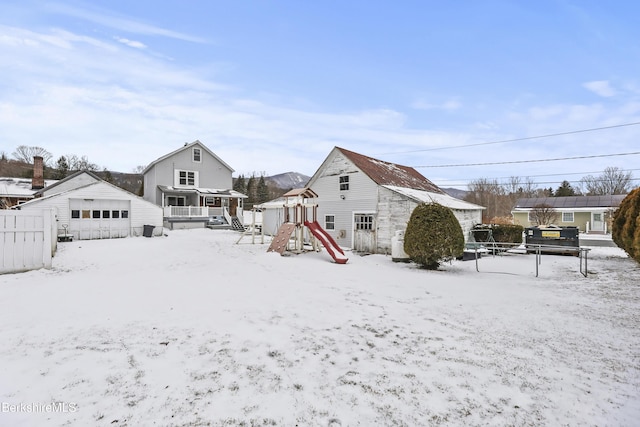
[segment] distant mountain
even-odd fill
[[[444,191],[451,196],[455,198],[457,198],[463,200],[465,196],[466,196],[468,192],[464,190],[462,190],[455,188],[442,188],[443,192]]]
[[[264,178],[275,186],[282,189],[286,189],[301,188],[309,181],[310,177],[296,172],[287,172]]]

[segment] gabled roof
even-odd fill
[[[409,197],[419,202],[430,203],[436,203],[451,209],[460,210],[466,210],[477,211],[486,209],[485,207],[461,200],[453,197],[446,193],[435,193],[422,190],[412,189],[404,187],[398,187],[385,185],[383,187],[402,195]]]
[[[67,196],[77,191],[94,186],[104,185],[116,190],[133,199],[136,199],[155,208],[162,209],[162,208],[146,200],[139,196],[106,181],[98,177],[98,181],[91,182],[75,188],[71,188],[64,191],[33,199],[26,202],[18,206],[18,210],[24,206],[38,205],[37,204],[47,200]]]
[[[514,209],[530,209],[541,205],[545,205],[557,209],[586,208],[617,208],[627,195],[602,195],[600,196],[580,196],[556,197],[522,198],[517,200]]]
[[[360,169],[370,178],[379,185],[383,185],[407,188],[426,191],[431,193],[446,194],[443,190],[426,178],[413,168],[380,160],[338,147],[335,148],[339,151]]]
[[[184,144],[184,146],[157,159],[152,162],[146,167],[142,173],[143,175],[151,168],[156,164],[182,151],[187,150],[191,148],[196,145],[200,146],[204,150],[226,167],[232,172],[236,171],[209,149],[201,142],[197,140],[188,144]]]
[[[37,190],[32,189],[32,178],[22,178],[0,177],[0,197],[25,198],[32,198],[37,191]],[[51,180],[47,179],[45,182],[45,190],[56,184],[56,180]]]
[[[49,190],[82,174],[86,174],[90,176],[99,181],[102,180],[100,177],[93,172],[86,170],[82,170],[73,173],[58,181],[35,192],[34,195],[41,194],[49,191]]]

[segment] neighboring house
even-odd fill
[[[37,197],[37,192],[43,190],[57,182],[54,180],[45,180],[43,176],[44,169],[43,158],[36,155],[34,161],[33,178],[22,178],[0,177],[0,209],[8,209]]]
[[[58,182],[56,186],[51,188],[49,194],[24,203],[16,208],[23,211],[49,209],[54,209],[56,215],[57,231],[59,236],[71,234],[77,240],[116,238],[144,235],[146,225],[153,235],[161,235],[163,223],[162,209],[129,192],[107,182],[99,178],[90,172],[83,171],[72,175]]]
[[[627,195],[605,195],[603,196],[581,196],[526,198],[518,199],[512,211],[514,223],[526,227],[538,225],[532,222],[531,214],[538,206],[547,206],[557,212],[557,220],[554,225],[563,226],[577,226],[582,233],[607,233],[613,213]]]
[[[144,184],[144,199],[163,208],[165,224],[170,229],[204,227],[213,218],[229,226],[242,227],[243,201],[247,196],[232,190],[232,168],[200,142],[196,140],[150,163],[143,172]]]
[[[85,170],[75,172],[61,180],[55,181],[51,184],[47,185],[43,188],[34,192],[34,198],[44,197],[78,188],[91,183],[102,181],[102,179],[93,172]]]
[[[482,222],[482,211],[486,208],[451,197],[413,168],[368,157],[339,147],[335,147],[306,185],[318,194],[318,221],[341,246],[349,247],[358,252],[373,253],[390,253],[392,237],[399,231],[404,231],[414,209],[419,204],[425,202],[435,202],[450,208],[460,223],[466,240],[469,236],[469,232],[474,225]]]

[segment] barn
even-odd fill
[[[55,209],[58,235],[71,234],[73,239],[82,240],[118,238],[143,235],[145,229],[153,235],[162,235],[163,229],[163,219],[162,208],[103,180],[92,174],[90,178],[80,175],[70,176],[66,183],[62,182],[58,186],[59,192],[50,191],[49,195],[34,199],[19,206],[20,210],[28,210]],[[77,185],[69,185],[75,181]]]

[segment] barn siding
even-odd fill
[[[328,159],[323,170],[310,185],[311,189],[318,194],[318,221],[324,228],[324,221],[325,215],[335,215],[335,230],[328,230],[329,234],[335,239],[339,245],[346,247],[352,247],[353,241],[353,212],[378,213],[376,204],[378,187],[373,181],[350,161],[337,151],[335,156]],[[349,176],[349,190],[340,191],[339,177],[345,175]],[[345,195],[344,201],[340,196]]]

